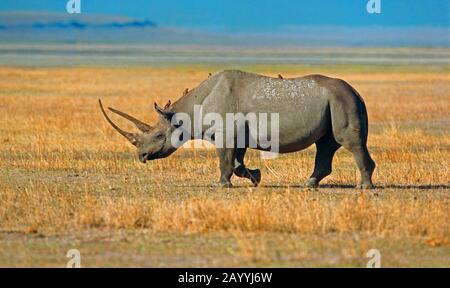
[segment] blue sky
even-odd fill
[[[276,29],[288,26],[311,25],[374,26],[431,26],[450,27],[449,18],[450,8],[450,0],[381,0],[382,14],[368,14],[365,7],[368,0],[224,0],[91,0],[81,0],[83,14],[106,14],[150,19],[161,25],[206,29],[217,29],[241,31],[260,31]],[[65,7],[67,0],[0,0],[0,11],[26,11],[65,12]]]

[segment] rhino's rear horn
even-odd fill
[[[139,135],[135,134],[136,133],[131,133],[123,130],[119,127],[109,118],[104,109],[102,103],[100,99],[98,99],[98,100],[100,107],[101,110],[105,118],[112,127],[122,135],[129,140],[132,144],[136,146],[139,142]]]
[[[114,113],[115,113],[130,121],[141,131],[145,133],[145,132],[149,132],[152,128],[151,126],[137,119],[132,116],[120,111],[110,107],[107,108]]]

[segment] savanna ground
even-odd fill
[[[138,161],[133,147],[107,124],[98,108],[97,99],[102,98],[104,103],[151,122],[158,118],[152,107],[153,100],[162,105],[169,99],[176,100],[185,88],[193,88],[219,67],[197,65],[192,67],[108,68],[26,68],[0,67],[0,266],[44,266],[65,267],[67,250],[74,248],[81,251],[81,266],[214,267],[232,266],[269,267],[301,267],[316,266],[365,267],[367,250],[380,249],[383,267],[414,266],[450,266],[449,162],[450,156],[450,70],[446,65],[436,69],[419,66],[390,67],[380,66],[370,67],[344,65],[324,66],[248,66],[239,68],[268,75],[290,77],[313,73],[321,73],[345,79],[361,93],[367,105],[370,124],[369,149],[378,165],[374,175],[375,191],[353,189],[360,177],[350,153],[341,148],[336,155],[333,172],[318,190],[308,190],[302,187],[312,171],[315,148],[269,160],[261,160],[258,152],[247,153],[247,166],[262,168],[263,179],[260,187],[254,189],[248,180],[233,178],[235,189],[209,188],[209,184],[219,179],[218,161],[213,149],[181,149],[169,158],[142,164]],[[114,118],[123,127],[132,129],[127,122]]]

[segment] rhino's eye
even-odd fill
[[[165,136],[162,134],[157,134],[156,137],[157,139],[161,139]]]

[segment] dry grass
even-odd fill
[[[373,181],[380,188],[372,192],[349,188],[357,182],[358,174],[350,154],[342,149],[336,155],[333,174],[324,181],[325,187],[313,192],[302,188],[313,167],[314,148],[270,160],[261,160],[258,153],[248,153],[248,165],[263,168],[262,187],[253,188],[247,180],[235,179],[236,189],[226,190],[208,188],[208,184],[218,178],[217,160],[214,151],[182,149],[169,158],[144,165],[137,162],[132,148],[106,124],[98,110],[96,99],[101,97],[107,105],[118,107],[150,122],[155,121],[156,115],[151,108],[152,100],[163,104],[169,99],[177,99],[186,87],[195,87],[210,71],[168,68],[128,69],[75,68],[68,69],[22,69],[5,67],[0,69],[0,241],[0,265],[25,266],[58,264],[42,256],[64,249],[62,243],[86,247],[91,240],[102,245],[107,241],[85,236],[113,233],[110,237],[115,244],[107,247],[107,251],[120,251],[121,257],[105,256],[105,251],[90,250],[91,266],[143,265],[160,266],[217,266],[362,265],[360,259],[368,249],[381,247],[391,252],[387,264],[393,266],[449,266],[450,247],[449,180],[450,138],[449,132],[450,78],[449,73],[381,73],[356,74],[343,70],[333,75],[347,80],[359,90],[367,104],[371,126],[369,147],[378,166]],[[149,252],[143,248],[143,238],[162,249]],[[212,240],[200,248],[187,237]],[[160,241],[174,241],[186,249],[174,250]],[[210,252],[197,256],[191,250],[195,247]],[[420,251],[425,251],[434,258],[426,263]],[[300,68],[297,75],[316,72],[307,68]],[[25,249],[26,253],[15,255],[11,250]],[[129,253],[144,254],[142,261]],[[177,261],[170,261],[172,253],[179,257]],[[276,75],[281,71],[266,71],[271,75]],[[121,230],[131,234],[122,238]],[[285,78],[295,74],[282,73]],[[45,240],[35,240],[37,234]]]
[[[383,195],[357,191],[334,196],[331,192],[321,193],[288,188],[284,191],[263,191],[267,189],[248,189],[247,193],[227,193],[227,195],[168,195],[160,194],[156,195],[131,187],[126,189],[126,195],[111,196],[94,190],[100,187],[92,184],[73,191],[60,191],[56,188],[31,183],[21,191],[11,189],[3,192],[1,215],[3,225],[10,229],[19,228],[27,232],[57,233],[95,228],[120,229],[131,229],[148,228],[155,232],[196,233],[227,232],[265,232],[298,233],[304,235],[320,235],[329,233],[364,232],[374,236],[405,237],[423,237],[448,240],[448,195],[441,193],[425,196],[419,194],[397,195],[390,191],[383,191]]]

